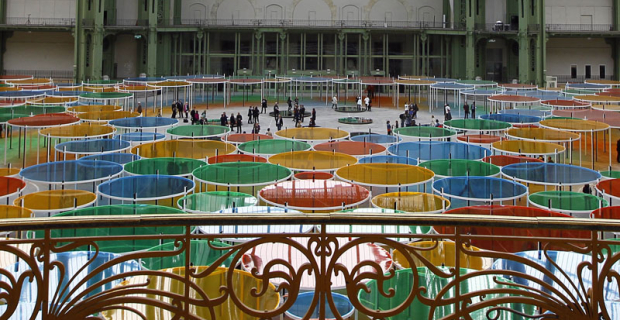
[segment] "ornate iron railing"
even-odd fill
[[[317,213],[278,215],[274,214],[226,215],[222,214],[118,216],[84,218],[18,219],[0,221],[0,231],[15,237],[0,241],[0,298],[5,302],[0,307],[0,319],[16,318],[31,319],[38,315],[43,319],[93,319],[98,316],[120,319],[146,319],[167,313],[186,319],[270,319],[281,315],[292,307],[310,277],[315,298],[309,300],[310,310],[317,306],[320,315],[336,308],[333,291],[339,291],[348,297],[359,319],[468,319],[472,316],[487,319],[610,319],[616,317],[619,277],[615,241],[601,240],[606,232],[620,232],[620,222],[605,220],[446,215]],[[297,224],[318,226],[313,233],[280,234],[273,232],[253,234],[225,233],[197,234],[192,226],[278,225]],[[436,232],[417,234],[384,234],[329,232],[328,225],[370,225],[433,226]],[[103,254],[99,248],[113,241],[135,244],[145,240],[173,244],[171,249],[156,251],[135,251],[95,263]],[[241,271],[236,271],[237,261],[249,266],[248,260],[257,255],[257,246],[277,245],[298,253],[296,258],[266,260],[242,274],[247,281],[239,285]],[[208,268],[192,264],[198,256],[191,251],[195,240],[233,239],[247,238],[226,247],[210,245],[210,249],[219,253]],[[348,254],[359,257],[360,246],[371,246],[375,252],[396,250],[403,253],[398,265],[415,266],[405,271],[395,271],[387,260],[362,258],[352,263],[340,260]],[[138,262],[166,259],[179,256],[180,268],[154,271],[135,267]],[[156,226],[180,227],[178,234],[143,235],[121,235],[128,232]],[[58,258],[60,254],[86,248],[91,250],[82,264],[68,265]],[[510,248],[531,248],[546,265],[521,255],[510,253]],[[407,245],[403,238],[428,241],[426,247]],[[556,249],[582,259],[555,259]],[[443,266],[432,259],[429,253],[437,250],[445,259]],[[56,237],[56,231],[75,230],[76,237]],[[441,250],[444,245],[440,240],[452,240],[454,250]],[[519,268],[502,268],[500,261],[519,264]],[[116,235],[98,236],[97,230],[114,230]],[[342,288],[334,289],[335,277],[341,277]],[[335,312],[336,320],[344,316]],[[277,288],[267,284],[276,281]]]
[[[5,20],[4,25],[19,26],[29,26],[52,27],[71,27],[75,25],[75,18],[46,18],[24,17],[7,17]]]

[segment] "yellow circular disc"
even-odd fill
[[[5,82],[17,85],[34,85],[51,84],[52,80],[51,79],[41,78],[34,78],[34,79],[14,80],[7,81]]]
[[[548,119],[540,122],[541,127],[568,131],[579,132],[601,131],[609,129],[609,125],[605,123],[590,120],[572,119]]]
[[[0,177],[9,177],[18,175],[21,170],[20,168],[0,168]]]
[[[26,102],[39,104],[54,105],[62,105],[66,103],[76,102],[79,99],[75,97],[44,97],[44,98],[29,100]]]
[[[574,96],[573,99],[576,100],[588,102],[609,102],[620,103],[620,97],[609,96],[593,95],[581,95],[577,96]]]
[[[131,149],[131,153],[136,154],[143,158],[150,158],[173,157],[181,158],[202,159],[222,155],[230,154],[236,151],[236,147],[232,144],[210,140],[199,140],[193,139],[191,140],[172,140],[153,142],[140,145]]]
[[[337,170],[335,175],[341,179],[353,183],[370,186],[407,186],[416,185],[431,181],[435,175],[431,170],[424,168],[405,164],[393,163],[364,163],[344,167]]]
[[[349,133],[345,131],[339,129],[327,128],[315,128],[294,128],[277,131],[275,134],[276,136],[284,138],[300,140],[308,141],[325,140],[333,140],[344,139],[348,137]]]
[[[91,204],[96,201],[96,196],[94,193],[82,190],[47,190],[28,194],[16,199],[13,204],[16,206],[22,206],[34,211],[60,211],[83,207]]]
[[[492,144],[492,148],[505,153],[519,155],[552,155],[558,153],[564,152],[566,148],[562,145],[553,143],[545,142],[534,141],[516,140],[506,140],[504,141],[495,142]]]
[[[550,142],[568,142],[578,140],[580,138],[579,134],[574,133],[565,131],[556,130],[544,128],[527,127],[523,128],[512,128],[507,131],[506,135],[510,138],[521,140],[537,141]]]
[[[108,136],[114,134],[116,130],[111,126],[92,124],[80,124],[76,125],[57,127],[53,127],[41,130],[40,133],[42,135],[57,138],[88,138],[101,137]]]
[[[408,245],[417,248],[422,248],[422,250],[414,250],[419,254],[427,261],[436,266],[444,266],[450,268],[456,266],[455,259],[456,255],[455,248],[455,243],[450,241],[421,241],[409,243]],[[488,258],[478,257],[469,255],[465,252],[461,251],[459,254],[460,267],[476,270],[484,270],[489,268],[494,260]],[[404,268],[410,268],[410,262],[406,259],[405,255],[398,250],[394,250],[392,257],[397,264]],[[424,265],[422,261],[418,259],[415,255],[411,254],[411,258],[417,266]],[[481,251],[476,247],[463,245],[463,249],[469,251]]]
[[[595,110],[606,111],[620,111],[620,105],[612,104],[595,104],[590,107]]]
[[[122,110],[122,106],[106,105],[80,105],[82,106],[69,107],[67,110],[70,112],[78,113],[95,112],[109,112]]]
[[[163,82],[158,82],[151,85],[148,85],[148,87],[160,87],[158,88],[165,87],[182,87],[191,86],[191,84],[189,82],[185,81],[161,81]]]
[[[586,80],[585,83],[599,84],[603,85],[620,86],[620,81],[610,80]]]
[[[30,209],[22,207],[9,205],[0,205],[0,219],[5,219],[24,218],[28,218],[32,217],[32,212]]]
[[[450,205],[450,201],[440,196],[428,193],[412,192],[395,192],[393,193],[388,193],[377,196],[372,199],[373,206],[386,209],[394,209],[414,213],[439,213],[448,209]]]
[[[399,79],[394,81],[396,83],[402,85],[422,86],[428,86],[432,85],[436,83],[435,81],[423,80],[411,80],[403,79]]]
[[[0,92],[8,92],[21,91],[21,88],[15,87],[0,87]]]
[[[108,121],[126,118],[138,117],[140,114],[135,112],[123,111],[105,111],[101,112],[95,111],[91,111],[89,112],[81,113],[77,114],[77,117],[82,120],[91,121]]]
[[[292,152],[281,153],[271,156],[268,160],[270,163],[283,166],[292,170],[301,171],[333,171],[343,167],[357,163],[357,159],[353,156],[344,153],[321,151],[296,151]]]

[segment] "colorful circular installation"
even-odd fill
[[[473,226],[461,228],[460,232],[479,236],[498,235],[493,239],[472,239],[471,244],[479,248],[484,249],[502,252],[517,252],[537,249],[542,244],[536,239],[545,238],[582,239],[591,236],[589,232],[577,230],[561,230],[549,228],[499,228],[491,226]],[[488,205],[484,206],[471,206],[454,209],[444,212],[444,214],[491,216],[505,217],[509,219],[513,217],[552,217],[564,219],[571,219],[569,215],[548,210],[532,207],[501,205]],[[434,226],[434,229],[441,234],[454,232],[454,227]],[[515,240],[511,237],[522,237],[524,240]],[[559,246],[554,245],[550,248],[555,248]],[[508,237],[505,241],[502,237]]]
[[[487,156],[491,155],[491,150],[478,146],[455,142],[431,141],[422,141],[418,142],[406,142],[393,145],[388,149],[388,152],[393,155],[418,159],[421,161],[426,161],[440,159],[458,159],[479,160]]]
[[[335,174],[337,178],[341,180],[366,186],[387,187],[401,187],[406,188],[402,191],[408,191],[406,187],[424,184],[432,181],[434,177],[434,173],[430,170],[425,168],[403,164],[389,163],[368,163],[366,164],[355,164],[338,169]]]
[[[448,177],[463,176],[490,176],[494,177],[500,174],[500,168],[493,164],[479,161],[460,159],[440,159],[436,160],[433,160],[421,163],[420,167],[426,168],[434,172],[437,179]]]
[[[540,126],[546,128],[568,131],[577,132],[588,132],[595,131],[593,132],[601,131],[609,129],[609,125],[601,122],[588,120],[574,119],[548,119],[540,122]]]
[[[139,115],[138,113],[126,111],[107,111],[90,111],[79,113],[76,115],[80,120],[88,122],[110,122],[115,120],[138,117]]]
[[[384,154],[386,151],[386,147],[382,145],[374,143],[369,142],[349,141],[336,141],[332,142],[326,142],[319,144],[315,145],[314,148],[316,151],[337,152],[346,154],[357,157],[361,157],[378,154]]]
[[[571,215],[576,214],[578,217],[587,218],[591,212],[602,207],[608,206],[608,202],[601,198],[588,194],[570,191],[542,191],[529,195],[528,202],[532,205],[539,208],[551,210]]]
[[[68,106],[67,111],[75,113],[100,112],[109,112],[118,111],[122,110],[122,107],[113,105],[79,105],[77,106],[69,107]]]
[[[453,208],[457,208],[474,205],[495,203],[496,204],[501,204],[508,201],[513,202],[520,198],[527,196],[528,188],[522,184],[503,179],[491,177],[449,177],[433,182],[433,191],[451,201]]]
[[[195,193],[179,199],[177,203],[178,207],[190,213],[209,213],[231,208],[255,206],[258,202],[257,198],[251,195],[239,192],[221,191],[210,191],[212,192]]]
[[[30,209],[37,217],[47,216],[69,210],[73,209],[77,209],[93,205],[98,197],[94,193],[81,190],[49,190],[47,191],[40,191],[22,196],[14,200],[14,205]]]
[[[197,159],[205,159],[220,155],[226,155],[235,152],[237,148],[234,145],[218,141],[191,139],[193,140],[169,140],[143,144],[132,148],[130,152],[144,158],[173,157],[177,157]]]
[[[306,172],[300,172],[296,174],[294,174],[293,178],[297,180],[334,180],[334,175],[328,172],[304,171]]]
[[[0,177],[14,177],[18,175],[20,173],[21,169],[19,168],[12,168],[8,167],[10,168],[0,168]]]
[[[260,155],[266,157],[286,152],[304,151],[311,150],[312,146],[306,142],[280,139],[274,139],[272,140],[262,140],[250,141],[242,143],[238,146],[239,151],[245,154]]]
[[[482,161],[493,164],[497,166],[501,167],[516,163],[541,163],[545,161],[535,158],[523,156],[503,155],[492,155],[494,156],[489,156],[482,159]]]
[[[395,163],[411,165],[419,165],[416,159],[406,157],[402,156],[386,155],[378,155],[376,156],[370,156],[361,158],[358,163]]]
[[[49,128],[40,130],[39,134],[49,138],[78,139],[87,139],[108,137],[114,134],[116,130],[113,127],[101,125],[79,124],[75,125]]]
[[[159,174],[163,175],[182,176],[190,176],[194,170],[207,165],[205,161],[187,158],[153,158],[151,159],[143,159],[128,163],[124,165],[124,171],[131,175],[155,175]]]
[[[564,152],[567,148],[562,145],[553,143],[533,141],[517,140],[506,140],[504,141],[492,143],[492,149],[501,153],[505,153],[509,155],[530,156],[550,156],[559,154]]]
[[[143,175],[139,176],[132,176],[120,178],[105,182],[98,186],[97,191],[100,196],[112,200],[126,201],[130,202],[147,201],[154,201],[173,198],[186,195],[194,190],[195,185],[193,181],[189,179],[175,176],[159,175]]]
[[[282,138],[288,139],[292,139],[296,140],[317,142],[337,140],[347,139],[349,137],[349,133],[345,131],[339,129],[327,128],[293,128],[289,129],[286,129],[275,132],[275,136]]]
[[[575,133],[570,132],[551,129],[543,128],[513,128],[506,131],[506,136],[512,139],[531,141],[538,141],[555,143],[568,142],[576,141],[580,139],[580,135]]]
[[[505,166],[501,169],[502,175],[512,180],[530,184],[531,183],[539,185],[562,186],[581,186],[585,184],[595,183],[601,178],[601,174],[596,171],[582,167],[567,164],[545,163],[518,163]]]
[[[157,117],[135,117],[131,118],[126,118],[113,120],[108,123],[112,125],[118,129],[120,128],[125,129],[166,129],[174,126],[178,124],[178,120],[169,118]]]
[[[131,132],[127,133],[119,134],[118,138],[125,141],[129,141],[133,145],[137,145],[145,143],[165,140],[166,136],[162,133],[144,132]]]
[[[479,134],[469,134],[465,135],[456,136],[458,141],[483,147],[489,147],[492,143],[504,140],[504,138],[500,136],[495,135]]]
[[[349,139],[352,141],[363,142],[367,142],[379,144],[384,145],[391,145],[400,142],[402,139],[398,136],[378,134],[367,134],[365,135],[357,135]]]
[[[444,127],[450,129],[461,131],[503,131],[508,129],[512,127],[510,123],[502,121],[491,120],[475,119],[455,119],[444,122]]]
[[[55,147],[55,151],[67,154],[84,155],[89,155],[120,152],[127,150],[131,148],[131,144],[127,141],[116,139],[97,139],[95,140],[80,140],[70,141],[58,144]]]
[[[269,140],[273,139],[273,137],[265,134],[247,134],[238,133],[234,134],[230,134],[225,137],[224,141],[230,143],[236,144],[237,145],[246,142],[260,140]]]
[[[105,154],[99,154],[83,157],[78,160],[83,161],[87,160],[94,161],[107,161],[123,165],[130,162],[135,161],[140,159],[140,157],[136,155],[128,153],[109,153]]]
[[[361,186],[355,185],[345,182],[326,180],[294,180],[292,181],[286,181],[265,187],[259,193],[259,199],[270,205],[286,208],[290,208],[305,211],[320,211],[339,210],[358,206],[366,202],[370,197],[370,192]]]
[[[285,167],[278,165],[268,163],[252,162],[231,162],[227,163],[217,163],[195,169],[192,174],[197,181],[210,185],[233,187],[244,186],[259,186],[273,184],[273,183],[289,179],[292,175],[292,171]]]
[[[233,162],[259,162],[266,163],[267,159],[263,157],[254,155],[240,154],[227,154],[229,155],[224,155],[212,157],[208,158],[208,164],[222,163]]]
[[[340,168],[357,163],[357,159],[353,156],[344,153],[323,151],[299,151],[295,152],[287,152],[274,155],[269,158],[270,163],[275,164],[297,171],[334,171]]]
[[[456,136],[457,132],[449,129],[437,127],[425,126],[413,126],[409,127],[404,127],[398,128],[394,130],[394,134],[400,137],[405,141],[433,140],[446,140]]]
[[[393,192],[375,196],[372,200],[372,205],[377,208],[392,209],[412,213],[440,213],[448,209],[451,204],[449,200],[440,196],[428,193],[412,192]]]
[[[78,160],[51,162],[41,164],[28,167],[22,170],[19,174],[25,180],[30,182],[54,185],[63,185],[99,182],[117,177],[123,172],[123,166],[117,163],[101,160],[88,160],[83,158]]]
[[[207,125],[183,125],[168,129],[166,133],[170,134],[173,139],[177,139],[181,138],[186,139],[202,139],[216,137],[221,137],[229,133],[232,130],[228,127],[223,126]]]
[[[536,124],[542,120],[540,117],[528,115],[512,114],[502,113],[497,114],[484,114],[480,116],[480,119],[487,120],[491,120],[509,123],[513,124]]]
[[[42,114],[36,115],[29,117],[25,117],[13,119],[8,121],[9,125],[17,127],[34,128],[45,128],[53,126],[64,126],[74,124],[80,121],[79,119],[71,115],[62,113],[51,113],[47,114]]]
[[[0,177],[0,201],[16,195],[20,193],[26,186],[26,182],[17,178],[11,177]]]

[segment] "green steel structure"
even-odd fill
[[[5,53],[7,40],[16,32],[70,32],[74,39],[74,81],[102,79],[103,74],[115,78],[115,41],[119,35],[132,35],[138,43],[137,74],[145,74],[149,77],[197,74],[214,74],[263,76],[271,74],[300,76],[336,74],[343,75],[380,76],[416,75],[464,79],[473,79],[480,75],[483,79],[508,82],[515,78],[521,83],[545,84],[546,70],[547,41],[552,38],[602,38],[612,49],[614,78],[620,75],[620,0],[612,0],[612,23],[604,26],[591,24],[584,28],[570,24],[562,25],[546,24],[545,0],[443,0],[443,21],[374,21],[361,18],[354,21],[335,19],[327,16],[327,20],[271,19],[184,19],[181,15],[183,0],[139,0],[131,2],[137,15],[132,19],[117,19],[117,6],[122,0],[77,0],[75,4],[75,18],[68,21],[28,21],[23,23],[7,18],[7,1],[0,1],[0,52]],[[503,1],[506,14],[503,24],[485,20],[485,11],[490,1]],[[501,66],[495,67],[488,63],[489,43],[502,43],[504,60]],[[336,9],[332,1],[325,1],[334,13]],[[225,1],[217,0],[213,6],[223,5]],[[2,65],[3,70],[11,69]]]

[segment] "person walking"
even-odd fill
[[[470,110],[471,108],[471,117],[472,119],[476,119],[476,115],[475,114],[476,110],[476,106],[475,101],[473,101]]]
[[[391,125],[389,120],[388,119],[386,126],[387,124],[387,133],[388,135],[392,135],[392,125]]]
[[[417,119],[417,113],[419,110],[418,104],[414,103],[411,108],[412,109],[411,111],[411,115],[412,119]]]
[[[255,125],[257,123],[259,123],[259,116],[260,112],[259,111],[258,106],[255,106],[253,111],[254,121]]]
[[[317,121],[316,120],[316,110],[317,109],[313,108],[311,114],[311,120]]]
[[[141,115],[142,115],[142,106],[140,102],[138,102],[138,105],[136,111],[138,113]]]
[[[293,122],[297,122],[298,120],[299,114],[299,110],[298,106],[295,106],[293,110]]]
[[[195,124],[199,124],[200,122],[200,115],[198,110],[194,109],[191,110],[195,113],[194,114],[192,117],[192,123]]]
[[[261,113],[260,111],[261,115],[263,113],[267,113],[267,100],[265,99],[263,99],[261,105]],[[277,102],[276,103],[277,105]]]
[[[254,134],[259,134],[260,132],[260,126],[258,122],[255,122],[253,127],[252,132]]]
[[[296,96],[294,100],[295,104],[295,105],[299,105],[299,98],[297,97]]]
[[[225,112],[223,113],[222,114],[220,118],[220,125],[223,126],[227,126],[227,120],[228,122],[227,117]]]
[[[275,119],[277,119],[280,112],[279,109],[278,102],[276,102],[273,107],[273,114]],[[289,100],[290,102],[290,97]]]
[[[241,133],[242,119],[242,117],[240,113],[238,112],[236,119],[237,129],[237,133]]]
[[[231,114],[229,122],[230,128],[232,133],[234,131],[237,125],[236,124],[236,117],[233,112]]]
[[[370,99],[367,95],[367,97],[365,97],[364,102],[365,106],[367,111],[370,111]]]
[[[445,104],[444,109],[444,121],[448,121],[452,119],[451,110],[449,105],[447,104]]]
[[[332,101],[332,109],[337,109],[338,107],[338,100],[336,96],[333,96]]]
[[[292,100],[290,96],[289,96],[287,100],[288,110],[289,114],[292,109]]]
[[[252,124],[253,122],[253,107],[251,106],[249,106],[248,112],[247,117],[248,115],[248,124]]]
[[[465,102],[464,106],[463,104],[464,115],[465,119],[468,119],[470,114],[470,108],[467,102]]]
[[[191,122],[192,125],[195,124],[195,118],[196,112],[193,108],[190,112]]]
[[[178,112],[179,118],[183,118],[183,106],[181,101],[177,99],[176,106]]]
[[[189,117],[189,103],[186,101],[183,105],[183,110],[185,114],[185,118],[188,119]]]
[[[306,110],[304,105],[301,105],[299,111],[299,117],[301,122],[303,123],[305,119],[305,112]]]
[[[176,118],[177,112],[176,101],[173,101],[172,106],[171,104],[172,114],[171,118]]]
[[[362,104],[362,100],[361,97],[357,97],[357,101],[356,103],[357,107],[357,111],[361,111]]]
[[[281,115],[279,115],[277,120],[276,121],[276,126],[279,132],[282,128],[283,124],[283,119]]]

